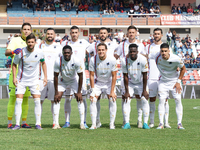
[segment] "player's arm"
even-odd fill
[[[93,101],[94,96],[95,98],[94,84],[94,73],[95,75],[94,71],[90,71],[90,76],[89,74],[90,81],[91,91],[92,89],[91,93],[92,92],[90,95],[90,100]]]
[[[124,79],[125,92],[123,96],[124,97],[124,101],[127,102],[127,100],[130,96],[129,92],[128,83],[129,79],[128,78],[128,73],[123,73]]]
[[[149,95],[146,90],[147,84],[147,72],[142,72],[143,78],[143,89],[142,96],[144,96],[148,101]]]
[[[81,92],[83,81],[83,72],[79,73],[77,73],[79,77],[78,86],[78,91],[76,95],[77,101],[80,101],[81,104],[83,100],[82,97],[82,93]]]
[[[16,78],[16,70],[17,66],[14,62],[12,66],[13,78],[13,84],[17,87],[18,82]]]
[[[114,54],[114,56],[117,60],[119,57],[121,57],[116,54]]]
[[[20,53],[22,49],[20,48],[18,48],[13,51],[9,49],[6,49],[5,56],[11,56],[15,54],[19,54]]]
[[[45,62],[44,59],[39,60],[41,61],[41,64],[43,71],[44,76],[43,83],[45,87],[47,84],[47,67]]]
[[[113,71],[111,72],[112,76],[112,80],[111,89],[109,97],[109,100],[111,97],[113,101],[116,101],[116,97],[117,97],[115,93],[115,88],[117,76],[116,73],[117,75],[117,71]]]
[[[55,89],[54,101],[55,103],[59,103],[61,99],[61,97],[59,97],[58,88],[58,78],[59,72],[55,72],[54,70],[54,91]]]
[[[116,59],[116,60],[120,57],[121,53],[121,45],[119,45],[115,50],[114,56]]]

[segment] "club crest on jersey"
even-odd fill
[[[51,56],[46,57],[50,60],[51,58]]]
[[[110,46],[110,43],[108,43],[108,46]]]
[[[107,64],[108,67],[109,63],[109,61]]]
[[[75,64],[70,65],[73,67],[74,65]]]
[[[138,65],[140,65],[139,61],[137,64]]]
[[[80,44],[82,44],[82,41],[80,41]]]
[[[30,70],[32,67],[33,66],[29,66]]]
[[[54,46],[54,49],[56,49],[56,46]]]
[[[35,55],[35,58],[37,58],[37,55]]]
[[[136,79],[137,75],[135,72],[133,75]]]

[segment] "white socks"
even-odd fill
[[[80,116],[80,124],[84,124],[84,120],[85,114],[84,116],[85,111],[84,102],[80,103],[81,102],[77,102],[78,104],[78,108]]]
[[[126,103],[123,99],[122,101],[124,102],[122,102],[123,106],[122,105],[123,115],[124,123],[129,123],[130,118],[131,106],[130,107],[131,99],[129,98],[128,98]]]
[[[98,122],[99,124],[100,120],[100,100],[97,100],[96,106],[97,108],[97,113],[96,122]]]
[[[143,113],[144,123],[148,124],[149,112],[149,105],[148,100],[145,100],[147,99],[143,96],[141,97],[142,105],[142,109]]]
[[[90,113],[92,122],[92,126],[96,127],[96,123],[97,111],[97,105],[96,107],[97,100],[95,96],[93,99],[93,102],[90,102]]]
[[[60,106],[60,102],[56,104],[54,101],[53,106],[53,113],[54,123],[57,125],[59,125],[59,116]]]
[[[137,105],[138,117],[138,121],[140,121],[141,123],[142,119],[142,103],[141,99],[137,99],[136,97]]]
[[[175,99],[176,107],[176,111],[178,124],[182,122],[183,110],[182,101],[181,103],[181,98],[179,99]]]
[[[150,110],[150,124],[154,124],[154,117],[156,108],[155,104],[155,100],[154,102],[149,102]]]
[[[55,102],[51,101],[51,109],[53,120],[53,124],[55,124],[55,120],[54,111],[54,103]]]
[[[163,123],[163,121],[165,110],[164,106],[166,99],[159,99],[158,112],[159,120],[162,125]]]
[[[20,125],[20,121],[22,110],[22,103],[23,99],[19,98],[16,98],[15,111],[15,113],[16,125]]]
[[[110,118],[110,125],[114,125],[116,114],[117,109],[116,100],[114,103],[112,98],[111,97],[109,100],[109,104]]]
[[[166,101],[164,107],[165,105],[165,110],[164,121],[165,119],[164,123],[167,124],[168,124],[169,112],[169,107],[168,100]]]
[[[86,122],[87,112],[87,106],[86,95],[84,95],[83,97],[82,95],[84,106],[84,122]]]
[[[65,99],[64,109],[65,113],[65,122],[70,122],[71,106],[71,101],[72,97],[70,96],[66,96]]]
[[[123,124],[125,124],[124,109],[124,100],[122,98],[121,104],[122,108],[123,120]]]
[[[41,125],[41,107],[40,98],[34,98],[35,108],[35,115],[36,121],[36,125]]]

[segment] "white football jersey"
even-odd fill
[[[96,82],[111,82],[112,73],[113,71],[117,71],[118,70],[117,66],[117,62],[115,58],[114,57],[114,56],[105,57],[107,58],[104,60],[100,60],[98,55],[96,55],[90,59],[89,67],[89,71],[91,71],[95,72],[96,78]]]
[[[69,61],[65,61],[63,57],[63,56],[59,57],[58,57],[55,63],[54,68],[54,72],[60,73],[59,79],[61,79],[62,78],[64,82],[69,82],[74,80],[72,79],[76,79],[77,73],[79,73],[83,72],[83,66],[84,64],[79,61],[79,60],[72,56],[70,60]]]
[[[182,68],[184,65],[183,61],[180,58],[180,57],[174,54],[170,53],[170,56],[168,60],[164,60],[159,52],[156,56],[155,61],[156,61],[157,67],[161,75],[160,80],[164,81],[162,82],[176,81],[178,79],[179,75],[179,71],[177,71],[177,67]]]
[[[152,45],[147,45],[146,50],[147,53],[149,57],[148,61],[149,65],[148,79],[154,80],[158,80],[160,75],[160,73],[158,69],[156,64],[155,59],[149,59],[151,58],[159,52],[160,52],[160,45],[162,44],[157,45],[154,43],[150,44]]]
[[[108,57],[113,56],[114,56],[114,53],[118,46],[118,44],[115,44],[117,43],[110,41],[112,42],[105,42],[105,43],[107,46],[107,56],[110,56]],[[99,41],[95,42],[94,42],[87,48],[87,52],[89,53],[93,52],[95,57],[96,54],[97,56],[97,47],[99,43],[102,43]]]
[[[42,44],[39,47],[42,51],[44,53],[46,65],[47,65],[47,79],[49,80],[53,80],[54,76],[54,65],[57,58],[62,55],[62,47],[58,44],[54,42],[52,43],[54,44],[48,45],[46,42]],[[43,75],[43,71],[41,68],[41,79],[45,78],[44,77]]]
[[[128,55],[129,49],[129,45],[132,44],[137,44],[138,46],[138,52],[142,54],[146,54],[144,46],[141,42],[139,43],[136,39],[136,42],[132,43],[130,43],[128,39],[127,40],[121,43],[120,44],[117,48],[116,53],[117,55],[123,57],[121,58],[126,57],[127,53]]]
[[[17,56],[16,54],[13,62],[16,64],[19,64],[18,69],[18,71],[17,78],[19,82],[33,82],[39,80],[39,69],[40,61],[43,62],[44,60],[44,55],[42,51],[40,49],[36,48],[35,48],[33,52],[29,52],[27,49],[27,47],[26,47],[22,49],[21,54],[20,52]]]
[[[122,63],[122,72],[124,73],[128,73],[129,78],[129,82],[134,83],[132,84],[137,84],[143,82],[143,77],[142,72],[147,72],[148,70],[148,65],[146,57],[142,56],[144,55],[138,54],[137,60],[133,61],[129,58],[123,58]]]

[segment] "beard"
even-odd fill
[[[49,42],[53,42],[54,40],[54,38],[49,39],[51,38],[49,38],[45,39]]]
[[[103,39],[104,38],[100,37],[100,40],[104,42],[105,40],[106,42],[107,37]]]

